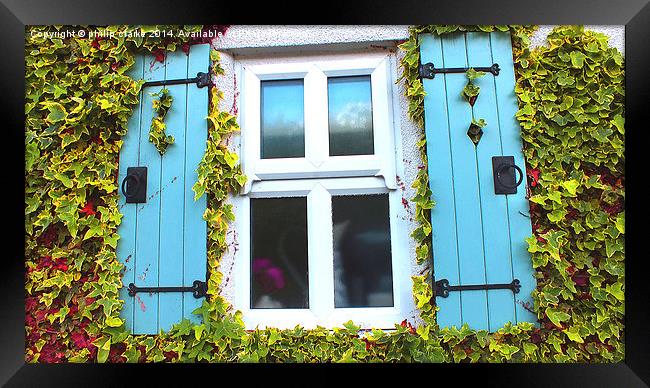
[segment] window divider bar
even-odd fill
[[[317,184],[307,197],[308,237],[309,299],[309,308],[321,320],[325,320],[334,310],[334,279],[332,258],[333,254],[333,235],[332,226],[331,195],[322,185]]]

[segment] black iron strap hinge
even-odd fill
[[[210,85],[210,77],[208,73],[198,72],[196,77],[187,79],[164,80],[162,81],[151,81],[143,83],[143,87],[155,86],[176,85],[181,84],[196,83],[198,88],[201,88]]]
[[[470,67],[458,68],[435,68],[433,63],[430,62],[425,64],[421,64],[419,67],[419,74],[420,78],[434,79],[435,74],[440,73],[465,73]],[[493,75],[498,76],[500,71],[499,65],[495,62],[492,66],[488,67],[473,67],[474,70],[492,73]]]
[[[444,298],[448,297],[449,292],[455,291],[476,290],[510,289],[514,293],[518,293],[521,287],[519,279],[514,279],[511,283],[507,284],[494,284],[472,285],[460,285],[450,286],[448,279],[442,279],[435,282],[435,295]]]
[[[199,280],[195,280],[192,286],[184,287],[137,287],[134,283],[130,283],[128,287],[128,292],[129,296],[134,296],[138,293],[149,292],[149,293],[172,292],[192,292],[193,296],[198,299],[207,295],[207,283]]]

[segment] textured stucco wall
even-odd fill
[[[337,43],[378,42],[404,39],[408,38],[408,26],[381,25],[373,26],[329,26],[325,25],[319,26],[289,25],[279,26],[240,25],[230,27],[224,36],[214,41],[215,48],[221,50],[227,49],[274,48],[290,46],[313,45],[319,45]]]
[[[224,37],[216,38],[212,43],[213,47],[221,51],[221,64],[225,71],[225,75],[215,78],[216,86],[224,93],[220,108],[237,115],[239,108],[239,86],[237,74],[237,60],[255,58],[262,61],[267,57],[272,57],[276,60],[283,55],[293,56],[303,54],[314,55],[325,52],[357,50],[387,50],[395,53],[392,64],[394,77],[398,78],[401,72],[397,65],[403,54],[400,50],[394,50],[397,42],[408,37],[408,26],[232,26]],[[401,182],[399,190],[407,201],[415,195],[411,186],[422,163],[416,144],[423,132],[407,118],[408,102],[405,96],[405,85],[403,80],[394,86],[398,101],[394,101],[393,108],[401,136],[396,140],[396,144],[401,144],[401,165],[398,169]],[[221,261],[221,269],[224,274],[221,293],[229,301],[234,302],[234,271],[235,255],[240,243],[237,232],[233,224],[226,237],[230,248]],[[610,37],[610,44],[624,53],[624,26],[588,26],[588,28],[604,33]],[[427,265],[419,266],[415,263],[415,242],[409,237],[408,257],[413,258],[410,267],[410,275],[420,274]],[[546,43],[545,38],[554,26],[541,26],[532,38],[532,47]],[[409,234],[417,225],[413,222],[414,204],[411,203],[405,216]],[[240,135],[235,135],[226,141],[232,150],[239,151],[240,145]],[[420,323],[417,311],[413,310],[408,315],[409,322]],[[237,215],[239,199],[230,197],[229,202],[233,204]]]

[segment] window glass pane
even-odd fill
[[[334,239],[334,263],[335,307],[384,307],[393,306],[393,295],[388,194],[375,195],[332,196],[333,233]]]
[[[251,308],[308,308],[308,267],[307,234],[307,197],[297,197],[295,198],[257,198],[251,199],[251,241],[252,248],[251,267]]]
[[[274,158],[304,157],[305,148],[304,141],[304,80],[285,80],[261,81],[261,159]]]
[[[371,90],[370,76],[363,76],[341,77],[328,78],[329,152],[330,156],[374,154]]]

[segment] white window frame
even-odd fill
[[[305,328],[326,327],[339,327],[350,319],[365,329],[373,328],[392,329],[415,309],[411,289],[407,213],[402,203],[402,192],[396,188],[396,155],[402,154],[396,150],[395,137],[399,132],[393,120],[393,110],[397,105],[393,86],[395,75],[395,58],[385,52],[352,55],[314,58],[301,57],[283,58],[269,64],[269,60],[239,60],[239,68],[242,81],[240,111],[242,167],[248,179],[239,196],[232,197],[235,207],[239,249],[234,253],[234,307],[242,312],[242,318],[247,329],[270,327],[285,329],[299,325]],[[331,195],[361,195],[365,194],[388,194],[393,292],[393,307],[334,308],[334,294],[333,229],[331,207]],[[251,235],[250,198],[279,198],[296,196],[307,197],[308,263],[309,309],[251,309]],[[374,155],[329,156],[329,133],[327,103],[327,76],[371,75]],[[260,81],[304,78],[305,136],[305,158],[260,159]]]
[[[395,148],[392,129],[393,120],[391,99],[392,79],[389,73],[389,56],[384,53],[369,53],[360,55],[352,59],[318,60],[305,60],[289,63],[259,64],[243,65],[242,110],[242,143],[243,157],[242,164],[243,172],[249,179],[242,189],[242,194],[248,193],[253,182],[262,180],[279,179],[334,177],[355,176],[379,176],[383,177],[389,189],[396,189],[395,170]],[[328,91],[327,78],[331,77],[357,75],[371,75],[371,89],[374,147],[374,155],[329,156]],[[284,158],[262,159],[260,151],[261,144],[261,82],[267,80],[300,79],[304,79],[304,102],[305,154],[304,158]]]

